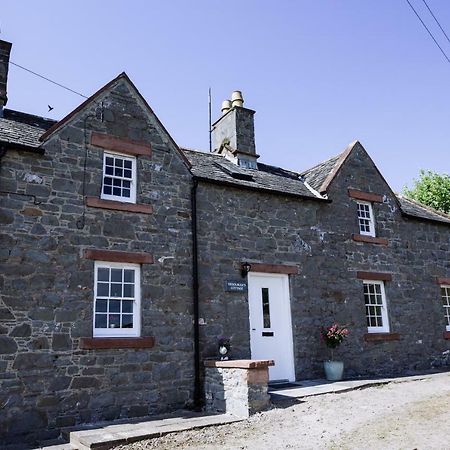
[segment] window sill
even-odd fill
[[[450,331],[445,331],[443,334],[443,338],[446,340],[450,340]]]
[[[91,338],[85,337],[80,339],[80,349],[115,349],[130,348],[139,349],[150,348],[154,347],[155,341],[155,337],[139,337],[135,338],[115,337],[108,338],[102,337],[95,337]]]
[[[357,242],[361,242],[370,243],[387,246],[388,244],[388,239],[384,238],[368,236],[369,235],[353,234],[352,239]]]
[[[153,214],[153,206],[146,204],[139,204],[102,199],[94,197],[86,197],[86,206],[91,207],[106,209],[116,210],[146,214]]]
[[[398,333],[391,333],[387,332],[385,333],[368,333],[364,334],[364,340],[367,342],[388,341],[395,341],[400,340],[400,334]]]

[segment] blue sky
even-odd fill
[[[221,104],[236,88],[243,91],[246,106],[256,110],[256,142],[261,161],[300,171],[339,153],[353,140],[360,140],[394,190],[398,191],[424,168],[444,173],[450,173],[450,66],[426,33],[404,0],[241,0],[97,1],[79,0],[75,2],[22,0],[2,3],[0,20],[1,38],[13,43],[11,60],[88,95],[125,70],[180,146],[208,150],[208,86],[213,90],[213,120],[219,117]],[[8,90],[10,108],[59,119],[76,107],[83,99],[14,67],[10,67]],[[450,3],[445,0],[426,0],[443,26],[450,35]],[[412,1],[450,55],[450,45],[440,33],[421,0]],[[55,108],[47,114],[47,103]]]

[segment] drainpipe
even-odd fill
[[[193,300],[194,340],[194,405],[196,409],[200,409],[202,404],[200,378],[200,353],[199,330],[199,292],[198,269],[198,255],[197,232],[197,192],[198,182],[194,177],[191,195],[192,225],[192,242],[193,246],[192,250],[193,266]]]

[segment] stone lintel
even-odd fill
[[[440,285],[450,285],[450,278],[440,277],[437,278],[437,283]]]
[[[104,209],[117,210],[129,212],[133,212],[145,214],[153,214],[153,206],[146,204],[139,204],[124,202],[115,201],[111,200],[101,199],[97,197],[86,197],[86,205],[90,207],[100,208]]]
[[[150,348],[154,347],[155,340],[154,337],[121,338],[103,338],[95,337],[91,338],[85,337],[80,339],[80,349],[111,349],[132,348],[136,348],[140,349],[145,348]]]
[[[358,271],[357,270],[356,275],[358,279],[368,280],[381,281],[392,281],[392,274],[388,273],[374,272]]]
[[[91,249],[84,249],[84,258],[96,261],[117,262],[125,263],[144,264],[154,264],[154,259],[152,255],[148,253],[141,253],[118,251],[109,250]]]
[[[450,340],[450,331],[444,331],[443,336],[444,339],[446,340]]]
[[[142,155],[146,156],[151,157],[151,145],[145,142],[141,141],[137,141],[126,138],[121,138],[114,136],[96,132],[92,132],[91,139],[91,144],[94,146],[103,148],[107,150],[119,152],[135,156]]]
[[[383,201],[383,197],[382,195],[368,192],[361,191],[354,189],[348,189],[348,193],[349,197],[360,200],[370,202],[375,202],[382,203]]]
[[[253,369],[258,369],[267,368],[270,366],[274,366],[275,364],[273,360],[253,360],[249,359],[247,360],[241,359],[243,360],[228,360],[224,361],[216,360],[205,360],[204,363],[205,367],[228,368]]]
[[[297,266],[293,265],[275,264],[256,263],[248,262],[251,266],[251,272],[269,273],[292,274],[298,274],[299,270]]]
[[[366,342],[383,341],[396,341],[400,340],[400,334],[398,333],[392,333],[386,332],[388,333],[367,333],[364,335],[364,339]]]

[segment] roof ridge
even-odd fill
[[[55,119],[28,113],[27,112],[5,108],[4,110],[7,114],[11,114],[16,115],[16,114],[33,118],[50,122],[57,122],[57,120]],[[7,117],[6,120],[8,120]]]

